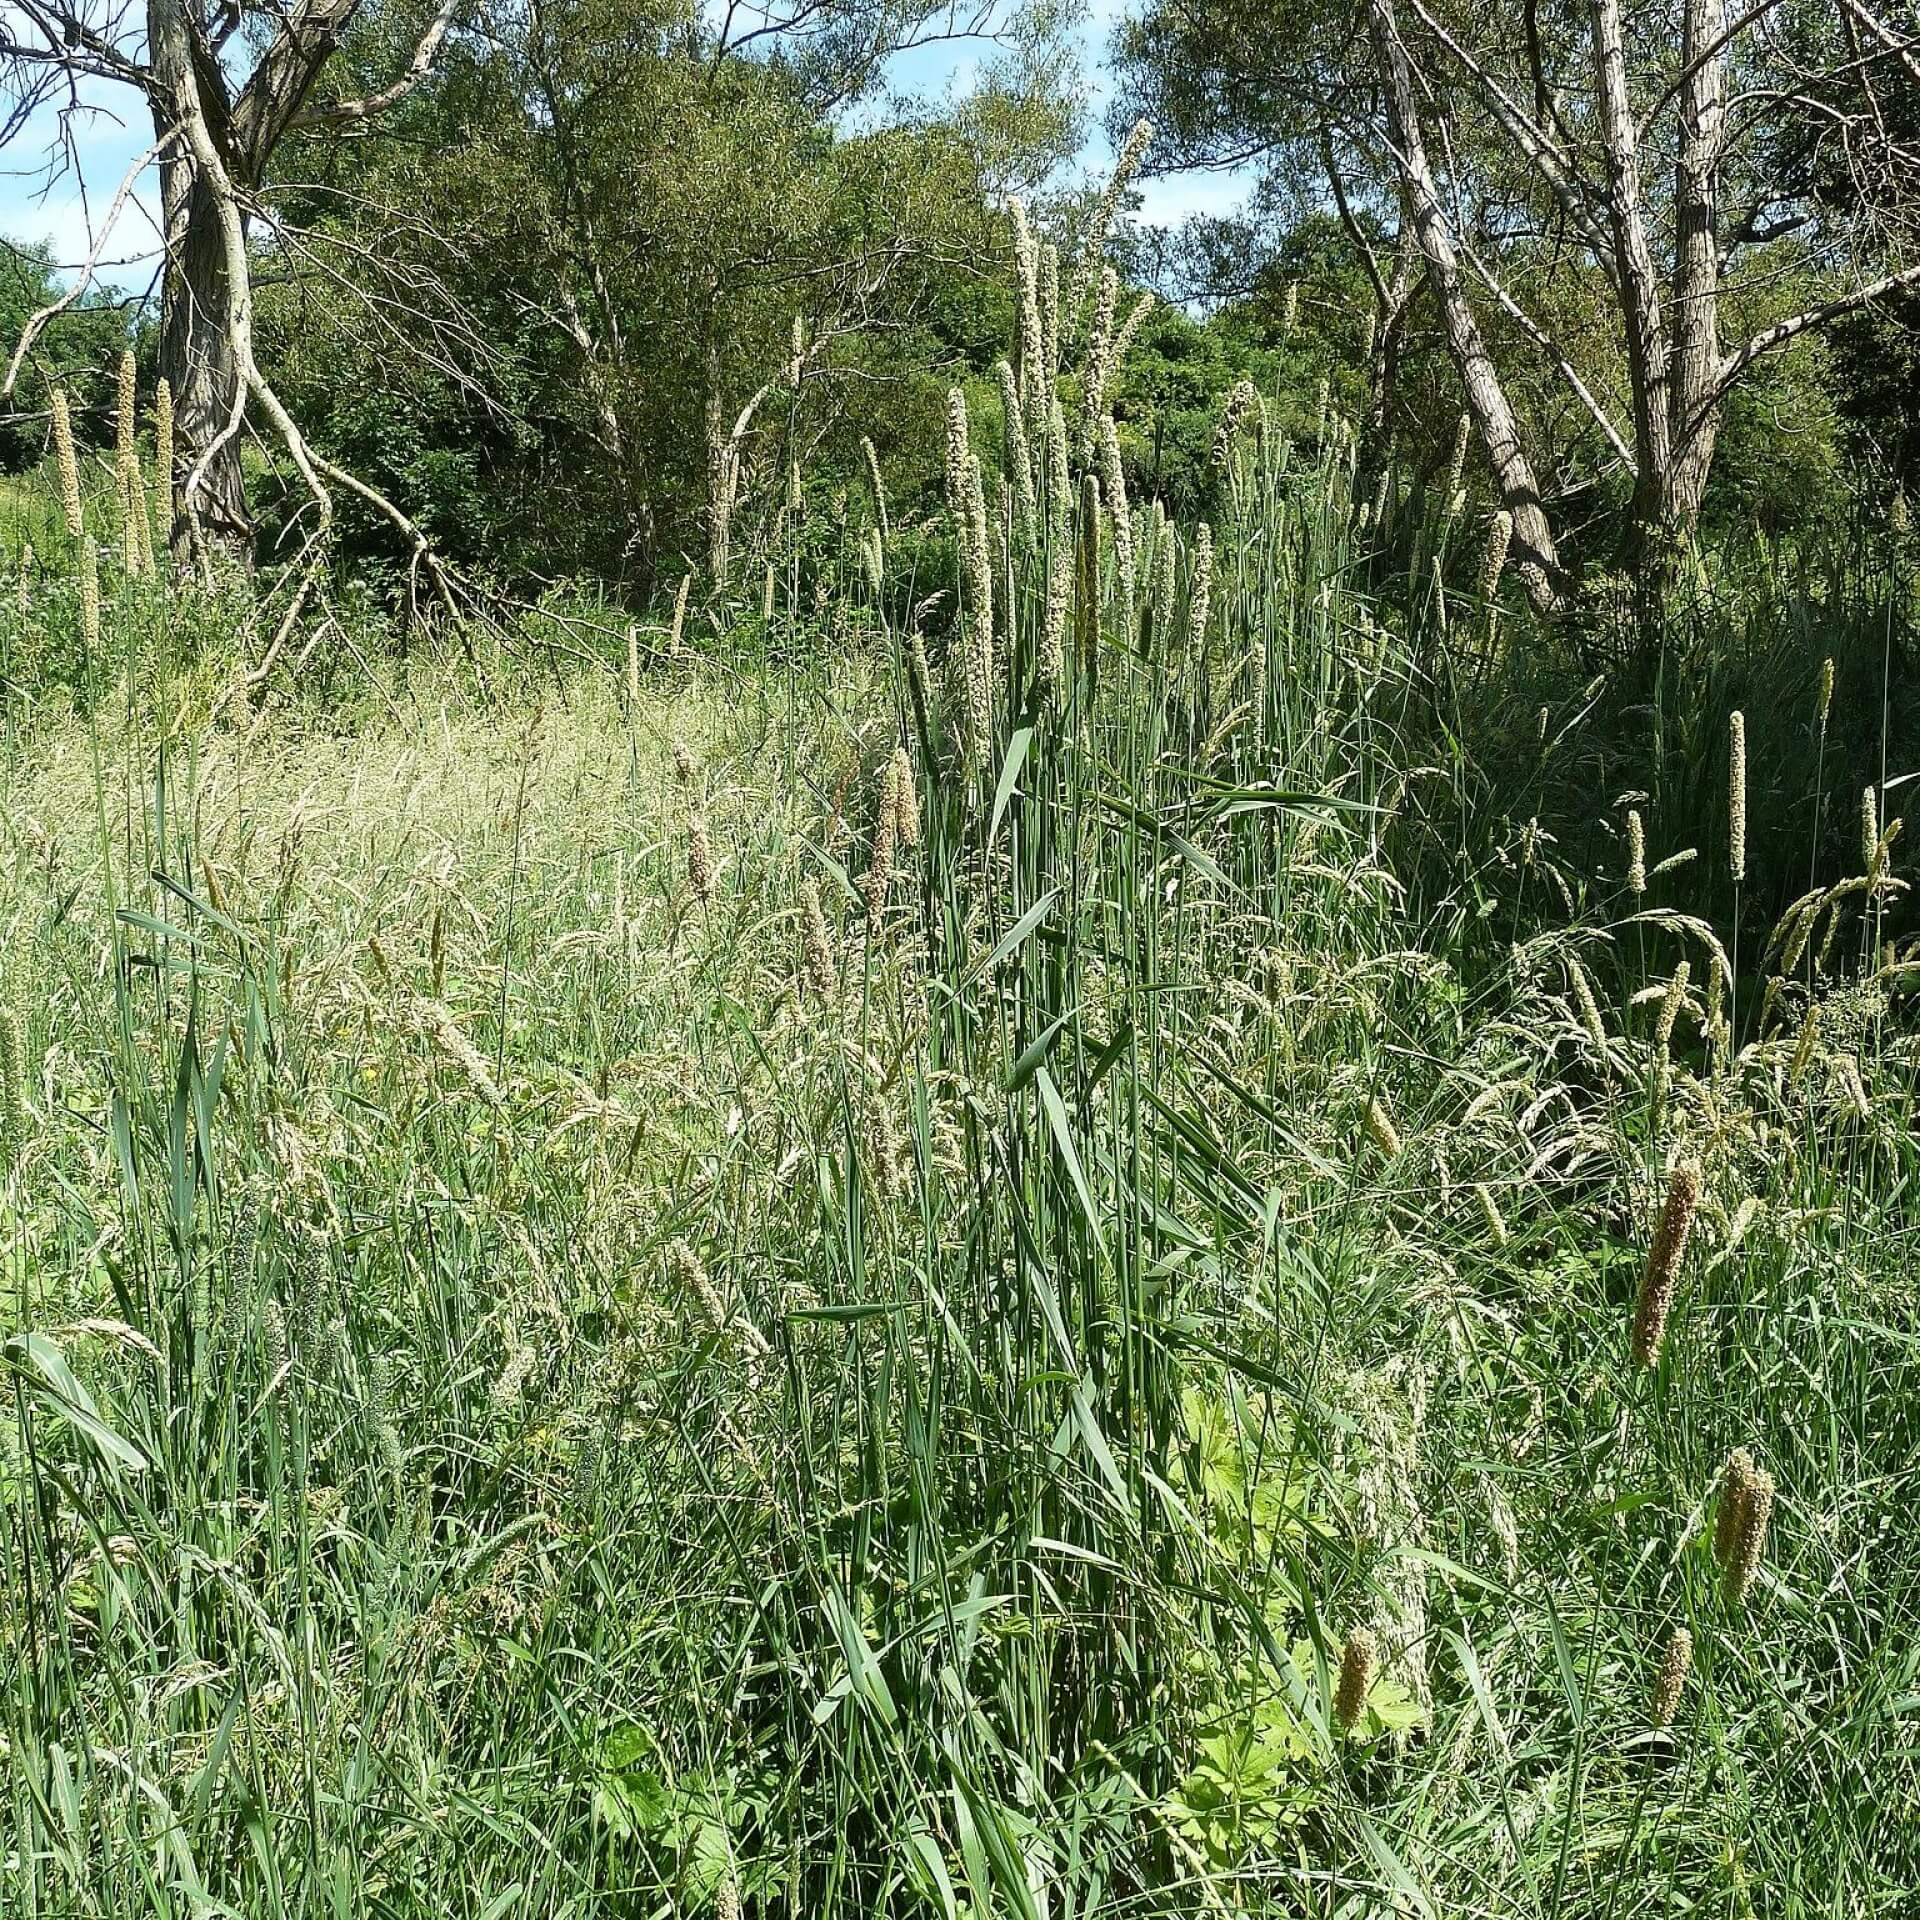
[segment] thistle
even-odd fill
[[[1676,1286],[1700,1196],[1701,1178],[1698,1164],[1685,1161],[1674,1168],[1643,1273],[1634,1320],[1632,1343],[1635,1363],[1649,1370],[1657,1365]]]
[[[1676,1625],[1669,1636],[1654,1686],[1651,1704],[1651,1719],[1655,1728],[1668,1728],[1674,1720],[1690,1669],[1693,1650],[1692,1636],[1687,1628]]]
[[[1744,714],[1738,709],[1729,715],[1729,858],[1731,878],[1738,884],[1745,878],[1747,823],[1746,746]]]
[[[1644,832],[1641,816],[1637,810],[1630,810],[1627,816],[1628,865],[1627,882],[1629,890],[1636,898],[1644,895],[1647,887]]]
[[[51,431],[61,503],[68,532],[76,540],[82,539],[84,532],[78,465],[73,436],[69,406],[64,390],[54,388],[50,398],[52,421]]]
[[[1365,1709],[1377,1666],[1377,1646],[1373,1635],[1366,1627],[1358,1627],[1350,1633],[1343,1649],[1334,1700],[1334,1714],[1341,1727],[1350,1731],[1359,1721]]]

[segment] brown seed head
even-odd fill
[[[1725,1591],[1729,1600],[1737,1605],[1744,1601],[1763,1555],[1775,1490],[1773,1478],[1765,1469],[1755,1468],[1741,1508],[1740,1522],[1724,1572]]]
[[[1723,1568],[1729,1565],[1744,1524],[1744,1518],[1757,1470],[1748,1449],[1737,1448],[1731,1452],[1723,1469],[1717,1505],[1713,1547],[1715,1558]]]
[[[688,873],[695,895],[703,905],[710,900],[716,878],[708,823],[704,814],[696,813],[690,818],[688,830]]]
[[[1674,1168],[1642,1278],[1633,1331],[1633,1352],[1636,1363],[1645,1369],[1657,1365],[1678,1276],[1700,1196],[1701,1174],[1696,1163],[1684,1162]]]
[[[1343,1650],[1334,1702],[1335,1716],[1341,1726],[1350,1730],[1359,1720],[1365,1709],[1377,1666],[1377,1646],[1373,1634],[1366,1627],[1358,1627],[1350,1634]]]
[[[1661,1729],[1670,1726],[1675,1716],[1690,1668],[1693,1650],[1693,1638],[1685,1626],[1675,1626],[1669,1636],[1653,1691],[1651,1713],[1653,1724]]]

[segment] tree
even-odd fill
[[[362,497],[422,546],[425,539],[397,506],[311,445],[261,364],[255,341],[255,281],[264,227],[281,262],[301,243],[272,208],[276,163],[291,143],[361,137],[423,87],[447,48],[461,40],[464,10],[480,46],[512,48],[530,88],[548,82],[549,144],[566,154],[559,197],[579,214],[589,205],[582,175],[600,163],[595,118],[623,86],[626,47],[677,35],[695,67],[719,76],[740,68],[780,69],[816,112],[856,99],[872,85],[887,54],[929,33],[980,34],[992,29],[993,0],[966,16],[915,0],[803,0],[753,11],[744,27],[730,8],[716,28],[695,7],[564,6],[560,18],[540,0],[22,0],[0,27],[0,80],[10,104],[7,133],[17,137],[40,108],[58,109],[64,125],[101,86],[123,86],[146,103],[156,139],[115,196],[82,283],[141,169],[158,166],[164,256],[158,369],[172,389],[179,460],[174,539],[250,553],[253,535],[240,454],[249,412],[268,428],[316,509],[313,538],[330,527],[336,486]],[[597,233],[575,225],[588,284],[600,270]],[[72,146],[57,135],[49,166],[71,164]],[[565,316],[588,329],[600,320],[590,303]],[[341,60],[348,37],[378,60]],[[350,92],[327,82],[352,73],[365,90]],[[565,315],[573,286],[552,289]],[[736,414],[716,443],[735,438]],[[725,493],[724,457],[714,483]],[[580,48],[564,36],[585,29]]]
[[[158,166],[164,252],[158,370],[171,389],[180,466],[176,479],[173,545],[204,542],[245,554],[252,541],[241,466],[241,437],[248,407],[255,404],[277,432],[319,506],[322,526],[332,515],[328,481],[348,479],[313,456],[258,365],[253,346],[253,279],[248,238],[258,190],[281,140],[301,121],[362,126],[419,84],[452,25],[458,0],[441,0],[419,32],[411,58],[377,93],[311,107],[309,98],[363,0],[299,0],[289,7],[180,0],[22,0],[0,30],[0,80],[10,103],[9,133],[17,133],[40,106],[82,111],[82,88],[118,84],[140,97],[150,116],[156,138],[119,190],[82,274],[89,278],[136,175],[150,164]],[[242,62],[243,29],[251,29],[252,62]]]
[[[647,11],[599,0],[547,0],[448,50],[436,81],[387,122],[391,138],[313,150],[290,140],[272,190],[281,240],[262,302],[262,340],[316,442],[416,499],[456,546],[478,547],[504,572],[591,570],[643,587],[693,564],[724,585],[795,461],[810,467],[826,445],[863,467],[862,433],[887,446],[903,388],[940,351],[953,287],[1005,256],[999,196],[1046,173],[1070,140],[1072,122],[1043,63],[1023,57],[1030,20],[1007,20],[1009,60],[960,109],[931,113],[898,102],[878,125],[852,127],[840,105],[847,60],[768,58],[726,42],[676,0]]]
[[[1595,425],[1629,491],[1635,557],[1656,563],[1697,524],[1726,398],[1766,354],[1920,280],[1920,154],[1887,105],[1910,97],[1920,73],[1912,45],[1860,0],[1764,0],[1731,14],[1721,0],[1681,0],[1635,9],[1630,39],[1617,0],[1558,6],[1526,0],[1519,19],[1471,0],[1364,0],[1357,30],[1313,0],[1290,0],[1287,20],[1240,0],[1196,10],[1182,0],[1156,0],[1119,46],[1131,92],[1119,112],[1144,104],[1173,126],[1178,158],[1298,165],[1308,147],[1320,154],[1333,198],[1352,194],[1404,215],[1533,597],[1550,604],[1564,582],[1551,492],[1538,471],[1530,423],[1515,395],[1522,361],[1550,372]],[[1786,312],[1773,301],[1784,268],[1817,274],[1817,296]],[[1593,299],[1603,304],[1604,328],[1563,326]]]

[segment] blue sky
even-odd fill
[[[0,158],[0,234],[18,241],[50,240],[63,264],[85,259],[107,207],[130,168],[153,138],[142,101],[131,90],[95,82],[83,91],[84,112],[69,117],[68,126],[81,166],[48,186],[40,172],[46,147],[59,126],[55,115],[45,110],[26,124]],[[126,290],[144,288],[154,271],[156,240],[152,170],[141,178],[106,243],[98,280]],[[1090,0],[1077,33],[1089,89],[1089,143],[1081,163],[1091,175],[1103,172],[1112,159],[1101,124],[1111,89],[1104,61],[1109,34],[1134,0]],[[950,90],[965,95],[993,53],[986,45],[948,41],[898,57],[889,78],[897,90],[936,97]],[[1172,225],[1194,211],[1226,213],[1241,201],[1245,185],[1231,176],[1193,173],[1143,182],[1143,218]]]

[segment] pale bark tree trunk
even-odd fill
[[[1512,552],[1532,602],[1543,611],[1555,603],[1561,567],[1537,479],[1525,452],[1517,420],[1475,315],[1448,223],[1426,156],[1408,62],[1389,0],[1368,0],[1369,22],[1385,90],[1389,124],[1403,194],[1441,314],[1451,356],[1504,505],[1512,520]]]
[[[1646,229],[1633,108],[1628,89],[1618,0],[1593,0],[1592,40],[1599,125],[1608,178],[1606,202],[1625,337],[1628,378],[1633,401],[1636,478],[1634,516],[1642,531],[1665,521],[1671,456],[1667,345],[1660,283]]]
[[[233,435],[217,447],[189,504],[181,499],[177,487],[227,426],[244,375],[233,342],[232,294],[224,256],[224,240],[211,191],[189,155],[162,164],[162,203],[167,252],[159,343],[159,374],[168,382],[175,410],[176,472],[166,477],[171,517],[169,543],[177,561],[184,561],[197,540],[245,559],[251,552],[253,525],[245,499],[240,435]]]
[[[1665,511],[1672,521],[1690,530],[1698,517],[1712,461],[1721,410],[1716,390],[1722,368],[1718,324],[1719,254],[1718,183],[1725,128],[1725,0],[1686,0],[1682,52],[1685,80],[1680,94],[1675,193],[1677,235],[1673,287],[1673,349],[1670,387],[1672,466]]]
[[[193,144],[182,137],[171,148],[160,169],[165,256],[158,372],[169,384],[175,411],[176,474],[167,476],[172,509],[169,542],[177,562],[186,559],[191,545],[204,541],[246,561],[251,556],[252,523],[246,507],[239,434],[232,433],[205,459],[229,424],[245,376],[236,341],[234,302],[244,292],[231,284],[225,231],[215,186]],[[182,0],[151,0],[147,25],[155,82],[151,103],[156,134],[162,137],[197,113],[231,160],[228,86],[216,63],[200,57],[201,45]],[[179,491],[179,480],[204,467],[190,502]]]

